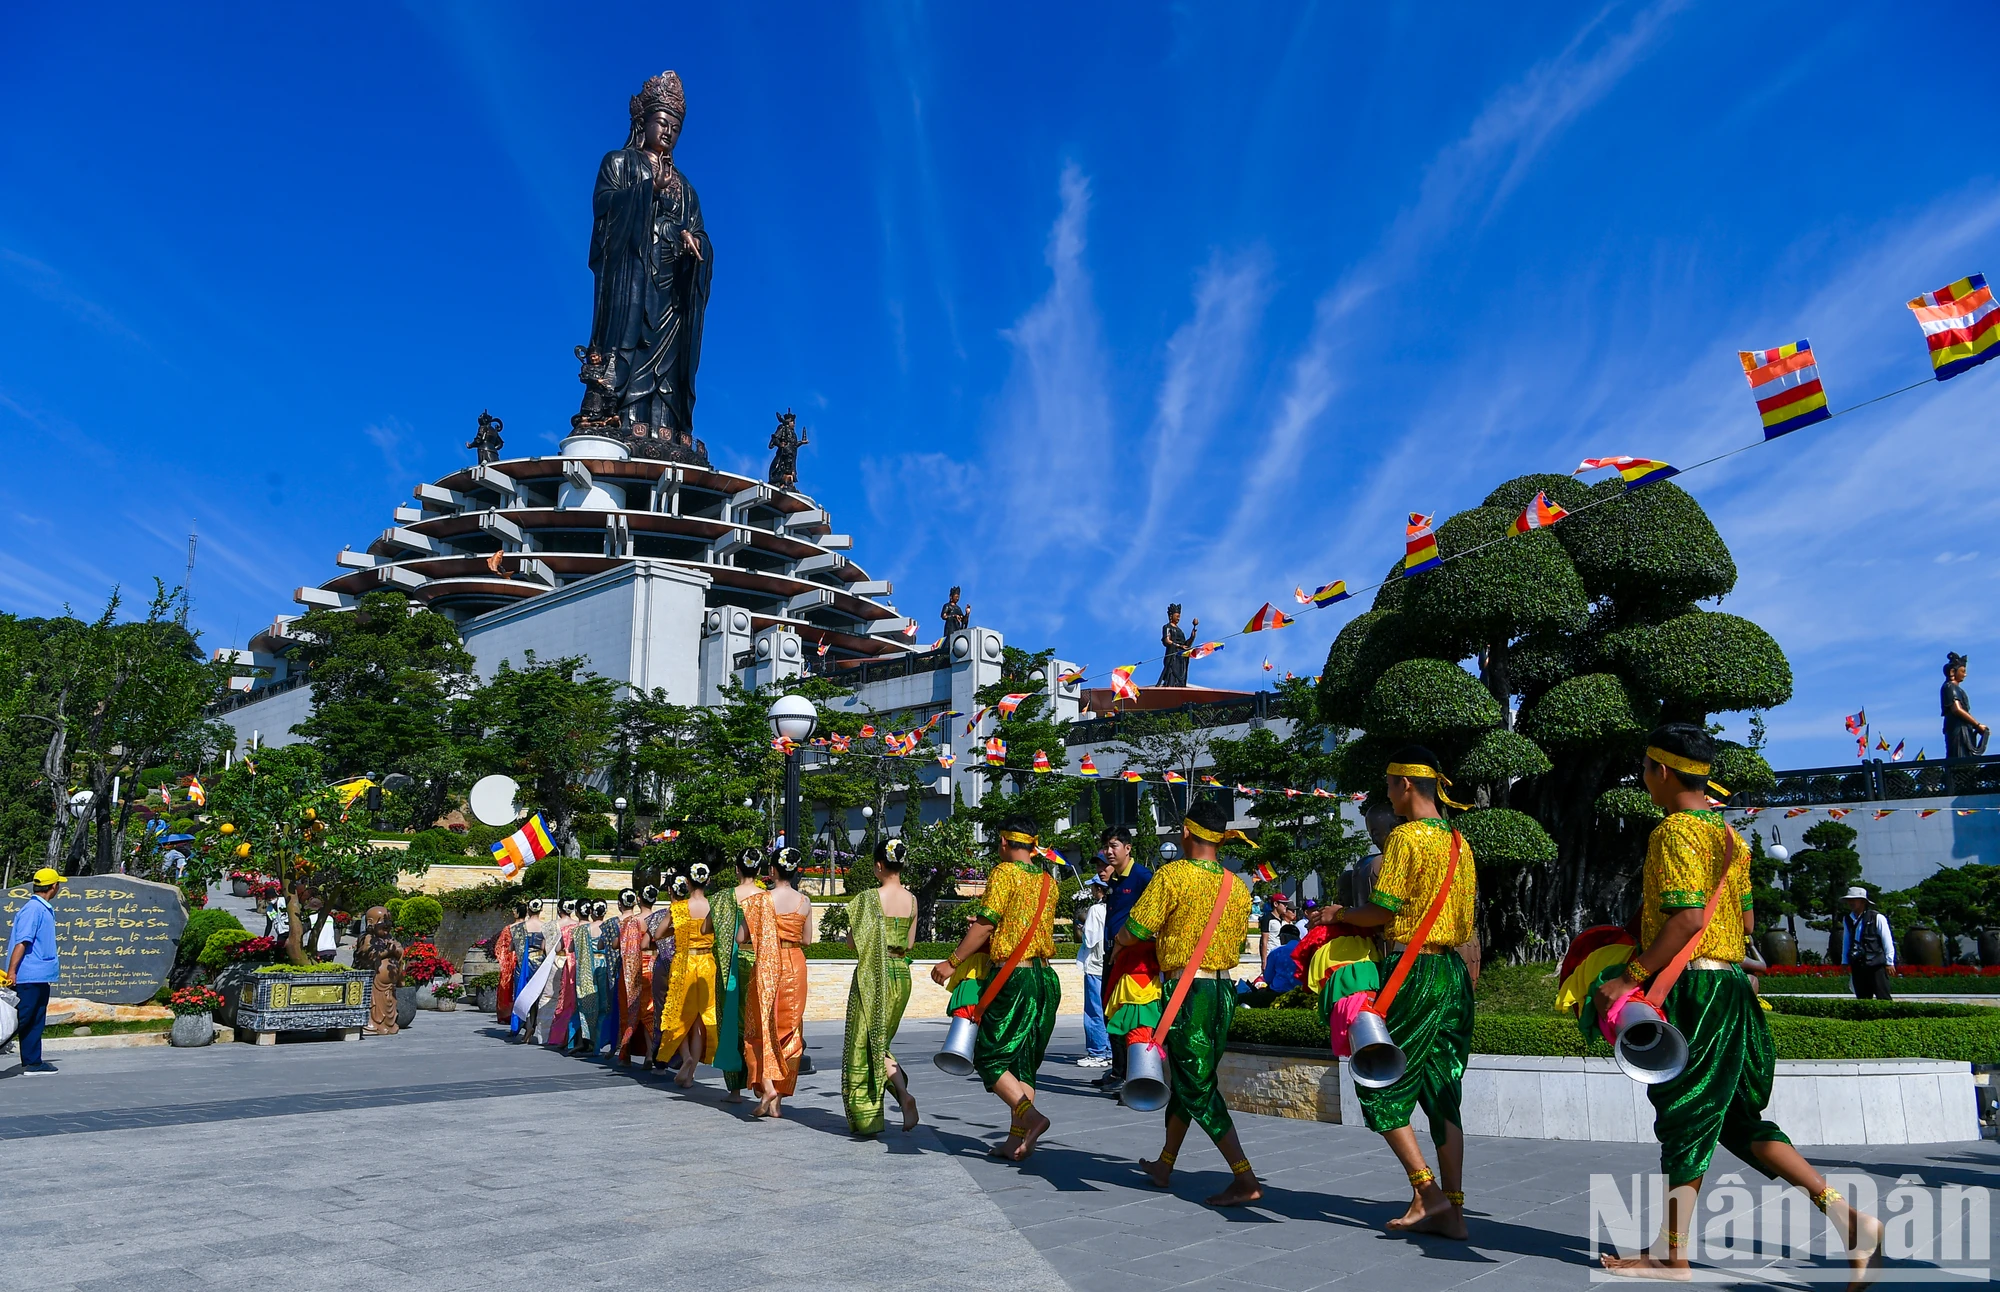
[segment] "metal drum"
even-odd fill
[[[1407,1063],[1403,1050],[1392,1040],[1384,1018],[1372,1011],[1365,1009],[1355,1017],[1349,1032],[1350,1055],[1350,1072],[1356,1085],[1367,1088],[1379,1089],[1394,1085],[1405,1074]]]
[[[979,1027],[978,1021],[962,1016],[953,1016],[944,1046],[934,1057],[935,1065],[948,1074],[959,1077],[970,1076],[975,1070],[973,1058]]]
[[[1615,1062],[1627,1075],[1644,1084],[1658,1084],[1674,1080],[1684,1070],[1688,1055],[1685,1039],[1664,1017],[1658,1009],[1635,993],[1622,1001],[1615,1012],[1615,1033],[1612,1046]]]
[[[1146,1040],[1128,1043],[1127,1075],[1120,1089],[1121,1102],[1128,1107],[1141,1112],[1157,1111],[1166,1105],[1170,1094],[1169,1077],[1165,1067],[1163,1048]]]

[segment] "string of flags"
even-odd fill
[[[1789,821],[1804,816],[1819,813],[1834,821],[1840,821],[1857,812],[1865,812],[1869,820],[1879,821],[1900,813],[1914,814],[1918,819],[1926,819],[1947,811],[1958,817],[1970,816],[1982,812],[2000,812],[1998,807],[1938,808],[1887,808],[1867,809],[1855,807],[1817,806],[1795,806],[1783,810],[1782,818]],[[1738,817],[1738,824],[1748,824],[1760,815],[1777,809],[1756,807],[1743,809],[1728,809]]]
[[[1737,352],[1762,430],[1762,439],[1679,469],[1665,460],[1625,455],[1584,459],[1571,475],[1605,469],[1617,470],[1624,484],[1623,495],[1876,402],[1931,384],[1922,380],[1837,411],[1830,407],[1817,356],[1809,340],[1803,339],[1773,348]],[[2000,312],[1984,274],[1973,274],[1906,302],[1925,339],[1935,382],[1946,381],[2000,355]],[[1411,578],[1510,538],[1546,528],[1610,499],[1599,497],[1569,513],[1539,492],[1512,524],[1508,534],[1445,557],[1439,550],[1431,515],[1410,511],[1406,521],[1404,561],[1393,577]],[[1344,580],[1333,580],[1308,596],[1302,583],[1293,589],[1294,602],[1323,608],[1382,586],[1381,582],[1350,590]],[[1111,686],[1117,699],[1138,701],[1140,689],[1130,680],[1143,661],[1111,670]],[[1295,622],[1266,602],[1241,633],[1280,629]],[[1223,647],[1218,641],[1187,649],[1188,658],[1201,658]],[[1064,682],[1082,681],[1081,669],[1064,675]]]

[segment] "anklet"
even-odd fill
[[[1445,1195],[1452,1205],[1462,1208],[1465,1200],[1465,1195],[1463,1191],[1446,1191]]]
[[[1021,1113],[1023,1109],[1032,1108],[1034,1100],[1032,1092],[1023,1095],[1021,1099],[1013,1106],[1013,1111],[1017,1116]]]
[[[1827,1211],[1829,1205],[1836,1201],[1844,1201],[1844,1197],[1836,1189],[1829,1185],[1817,1193],[1811,1195],[1811,1199],[1816,1208],[1823,1213]]]
[[[1407,1173],[1410,1184],[1417,1190],[1433,1183],[1435,1178],[1434,1173],[1428,1168],[1420,1168],[1419,1170]]]
[[[1008,1134],[1010,1138],[1014,1138],[1025,1137],[1026,1133],[1025,1129],[1020,1127],[1010,1127]]]
[[[1229,1164],[1233,1174],[1251,1174],[1250,1165],[1246,1158]]]
[[[1688,1235],[1686,1234],[1663,1230],[1663,1235],[1670,1250],[1684,1249],[1688,1243]]]
[[[1177,1153],[1162,1151],[1156,1159],[1157,1164],[1171,1167],[1175,1162],[1177,1158]]]

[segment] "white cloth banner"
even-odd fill
[[[557,965],[557,956],[553,953],[546,955],[541,965],[521,991],[516,994],[512,1007],[513,1016],[525,1023],[546,991]]]

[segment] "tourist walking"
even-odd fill
[[[1123,928],[1133,906],[1152,878],[1151,868],[1133,858],[1131,831],[1122,825],[1101,830],[1098,845],[1110,868],[1110,886],[1106,900],[1106,928],[1113,934]],[[1107,1094],[1118,1094],[1126,1073],[1127,1029],[1121,1029],[1118,1013],[1113,1006],[1125,965],[1114,953],[1106,966],[1101,988],[1106,1004],[1106,1021],[1111,1061],[1110,1071],[1093,1083],[1102,1087]]]
[[[1951,651],[1944,666],[1945,681],[1941,689],[1941,708],[1947,758],[1973,757],[1984,753],[1990,728],[1976,719],[1969,711],[1969,699],[1962,685],[1967,675],[1967,656]]]
[[[739,942],[743,902],[761,891],[757,877],[765,856],[760,848],[748,847],[741,852],[737,865],[739,883],[711,898],[709,919],[716,963],[717,1003],[717,1039],[714,1059],[727,1087],[726,1102],[739,1102],[746,1080],[743,1040],[743,1007],[751,962],[750,951]]]
[[[1094,875],[1077,894],[1077,902],[1084,909],[1076,922],[1079,932],[1078,961],[1082,969],[1084,1026],[1086,1053],[1078,1062],[1079,1068],[1111,1068],[1111,1046],[1105,1022],[1103,984],[1107,932],[1105,897],[1108,885]]]
[[[1651,831],[1644,862],[1638,952],[1594,991],[1591,1004],[1600,1017],[1655,976],[1683,966],[1659,1006],[1687,1043],[1686,1067],[1673,1080],[1648,1086],[1668,1189],[1664,1230],[1666,1256],[1602,1257],[1605,1268],[1622,1275],[1685,1278],[1700,1189],[1718,1143],[1763,1174],[1802,1188],[1843,1238],[1859,1286],[1880,1243],[1882,1227],[1874,1218],[1850,1206],[1795,1149],[1781,1128],[1763,1116],[1775,1080],[1775,1049],[1754,990],[1741,965],[1752,924],[1748,847],[1707,803],[1715,742],[1699,725],[1670,722],[1650,733],[1642,770],[1645,789],[1667,817]]]
[[[1833,940],[1833,963],[1849,967],[1852,991],[1857,999],[1891,999],[1889,979],[1897,963],[1895,945],[1887,917],[1874,908],[1867,888],[1857,885],[1846,890],[1843,899],[1848,909],[1836,929]]]
[[[851,1132],[861,1137],[877,1135],[885,1128],[885,1093],[894,1092],[903,1116],[903,1131],[913,1130],[918,1123],[918,1108],[908,1089],[907,1074],[890,1051],[912,989],[909,959],[916,913],[915,897],[901,882],[907,849],[902,839],[887,839],[876,844],[874,864],[878,887],[861,892],[849,901],[849,944],[856,951],[856,966],[848,997],[842,1071],[842,1096]]]
[[[718,1040],[714,936],[708,924],[712,909],[705,892],[713,870],[707,861],[692,862],[686,875],[675,877],[676,900],[671,904],[675,951],[668,990],[661,1014],[661,1054],[675,1054],[680,1064],[675,1083],[684,1090],[693,1086],[698,1065],[715,1061]]]
[[[1251,894],[1247,883],[1221,866],[1217,846],[1230,839],[1249,840],[1229,827],[1227,809],[1210,799],[1195,801],[1182,823],[1181,857],[1160,869],[1116,937],[1123,946],[1154,941],[1171,1008],[1179,1002],[1162,1047],[1170,1076],[1163,1148],[1156,1159],[1140,1165],[1156,1188],[1168,1189],[1180,1148],[1191,1124],[1199,1124],[1219,1149],[1233,1176],[1230,1187],[1205,1199],[1208,1206],[1236,1207],[1261,1199],[1261,1189],[1234,1128],[1233,1121],[1219,1089],[1218,1072],[1237,998],[1231,975],[1241,957],[1251,924]]]
[[[788,846],[778,850],[765,865],[770,891],[755,894],[742,903],[742,925],[739,936],[755,957],[744,1010],[744,1048],[748,1081],[760,1095],[755,1117],[782,1117],[782,1099],[794,1093],[804,1044],[803,1025],[807,991],[807,967],[803,947],[807,935],[810,901],[795,888],[800,862],[798,848]]]
[[[32,877],[32,893],[14,917],[10,931],[4,973],[0,973],[0,987],[11,987],[19,998],[17,1032],[24,1071],[40,1073],[57,1071],[43,1059],[42,1041],[52,987],[60,977],[53,902],[61,888],[62,878],[53,868],[41,868]]]
[[[1054,951],[1055,876],[1040,860],[1035,821],[1018,815],[1003,822],[999,832],[1000,856],[989,875],[987,890],[976,905],[967,931],[951,956],[932,968],[934,982],[953,985],[952,1012],[971,1010],[979,1025],[972,1062],[985,1087],[1010,1108],[1012,1116],[1007,1140],[992,1147],[991,1157],[1025,1162],[1051,1123],[1033,1104],[1038,1070],[1051,1038],[1060,1001],[1060,982],[1049,960]]]
[[[1386,767],[1387,798],[1402,824],[1389,834],[1369,902],[1359,906],[1330,905],[1315,914],[1314,923],[1368,929],[1388,926],[1391,968],[1407,948],[1415,959],[1384,1017],[1388,1031],[1407,1059],[1405,1074],[1390,1087],[1356,1090],[1366,1125],[1384,1137],[1409,1177],[1414,1195],[1404,1215],[1388,1223],[1389,1230],[1435,1233],[1461,1240],[1467,1237],[1463,1214],[1462,1080],[1470,1051],[1474,1013],[1471,978],[1456,946],[1471,939],[1477,881],[1472,848],[1440,815],[1441,786],[1449,786],[1430,750],[1406,745]],[[1410,1123],[1412,1108],[1421,1105],[1427,1115],[1439,1164],[1437,1173],[1430,1170]],[[1408,948],[1424,928],[1420,946]]]

